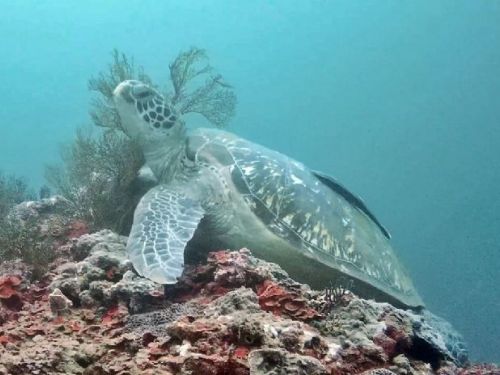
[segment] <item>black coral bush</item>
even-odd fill
[[[95,230],[106,228],[122,233],[126,233],[131,225],[133,210],[143,192],[136,180],[138,172],[144,162],[142,154],[138,147],[131,141],[119,132],[113,129],[102,132],[96,135],[90,130],[79,129],[73,143],[63,149],[62,154],[63,164],[59,166],[49,166],[46,170],[46,178],[69,202],[74,216],[83,219]]]

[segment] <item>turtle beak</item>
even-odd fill
[[[135,138],[140,135],[142,121],[137,112],[132,94],[132,91],[135,84],[141,82],[128,80],[120,83],[113,92],[113,101],[120,117],[122,130],[131,138]]]
[[[133,103],[133,99],[131,95],[131,91],[136,81],[128,80],[122,82],[117,86],[113,92],[113,97],[116,105],[119,99],[123,100],[128,103]]]

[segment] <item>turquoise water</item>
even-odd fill
[[[500,1],[309,1],[97,1],[2,1],[1,5],[0,54],[0,169],[26,176],[34,187],[43,184],[43,165],[57,161],[59,144],[72,138],[76,127],[91,122],[87,113],[91,95],[87,88],[87,79],[107,66],[113,47],[133,56],[157,82],[167,82],[168,64],[178,52],[194,45],[207,49],[213,65],[234,85],[240,102],[229,130],[296,158],[310,166],[336,176],[353,191],[361,195],[393,235],[393,241],[430,310],[447,318],[468,340],[473,360],[500,361],[500,255],[500,18]]]

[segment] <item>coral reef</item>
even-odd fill
[[[63,294],[59,289],[55,288],[52,293],[48,295],[48,300],[50,309],[54,315],[59,316],[57,315],[62,315],[69,312],[69,310],[73,305],[72,301]]]
[[[3,262],[0,267],[0,374],[272,374],[362,374],[366,375],[415,374],[500,374],[500,368],[493,365],[456,365],[449,347],[440,344],[439,331],[431,331],[433,317],[398,309],[388,304],[364,300],[344,290],[332,300],[332,294],[313,290],[292,280],[279,266],[254,258],[249,250],[211,252],[202,264],[187,265],[179,282],[166,288],[164,297],[162,287],[135,274],[125,254],[126,238],[108,230],[86,234],[67,217],[64,228],[55,226],[62,215],[54,207],[65,204],[59,199],[23,204],[13,211],[19,219],[34,217],[44,233],[49,233],[55,257],[47,273],[38,282],[30,279],[30,267],[21,261]]]
[[[150,305],[156,299],[163,295],[161,286],[147,279],[139,277],[132,272],[131,265],[127,258],[125,250],[126,238],[108,230],[104,230],[96,233],[84,235],[66,245],[67,251],[72,257],[72,261],[62,264],[55,269],[55,276],[50,285],[50,289],[59,289],[71,300],[74,305],[86,308],[101,307],[107,308],[122,302],[133,312],[142,311],[145,304]]]
[[[273,375],[286,374],[309,375],[328,375],[329,373],[319,360],[313,357],[300,355],[279,349],[256,349],[251,352],[248,359],[250,371],[252,374]]]
[[[84,222],[68,217],[68,203],[63,197],[56,197],[34,201],[29,201],[21,203],[11,208],[9,212],[0,224],[0,259],[7,261],[17,259],[21,259],[26,265],[30,266],[30,278],[37,279],[43,277],[49,265],[55,258],[56,254],[55,249],[61,241],[66,241],[68,237],[78,236],[88,230]]]

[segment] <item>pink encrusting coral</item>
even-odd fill
[[[321,314],[317,311],[309,306],[306,298],[302,297],[297,293],[289,291],[282,287],[277,283],[270,280],[265,280],[257,289],[257,294],[259,298],[259,304],[263,310],[272,312],[276,315],[284,314],[292,318],[303,320],[308,320],[321,317]]]
[[[7,320],[11,316],[21,309],[23,305],[23,301],[20,293],[18,289],[21,283],[21,277],[14,275],[7,275],[3,276],[0,276],[0,324],[3,320]]]
[[[8,300],[14,296],[18,295],[18,292],[14,289],[21,284],[21,277],[14,275],[8,275],[4,276],[0,276],[0,299],[4,300]]]
[[[103,231],[74,238],[75,230],[70,230],[64,242],[58,235],[56,247],[57,258],[41,281],[30,283],[26,265],[17,262],[1,265],[0,288],[0,374],[201,374],[302,374],[349,375],[434,374],[445,375],[500,374],[500,369],[493,365],[458,366],[452,363],[445,349],[425,336],[425,319],[409,311],[397,309],[390,305],[361,299],[351,293],[343,293],[332,307],[324,292],[314,291],[294,281],[278,266],[253,257],[249,250],[211,252],[203,264],[187,265],[177,284],[168,287],[164,298],[163,287],[138,276],[133,270],[125,252],[126,238],[109,231]],[[9,301],[14,297],[20,302],[12,307]],[[79,223],[77,228],[87,228]]]

